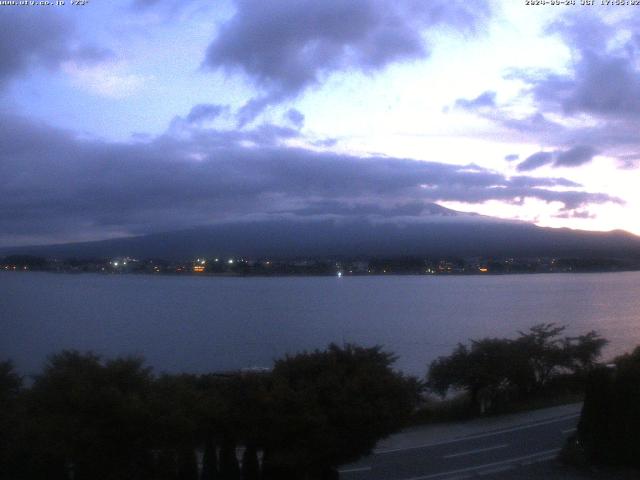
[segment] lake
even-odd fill
[[[67,348],[91,350],[104,355],[143,355],[156,371],[195,372],[271,366],[274,359],[286,353],[324,347],[331,342],[352,342],[367,346],[378,344],[398,354],[397,369],[424,376],[429,362],[440,355],[448,354],[458,342],[489,336],[508,337],[541,321],[567,325],[567,334],[574,335],[595,329],[611,342],[604,353],[606,358],[629,350],[640,343],[640,272],[591,274],[549,274],[489,276],[402,276],[235,278],[180,276],[69,274],[0,272],[0,359],[11,358],[23,374],[38,372],[49,354]]]

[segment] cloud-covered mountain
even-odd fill
[[[586,189],[581,185],[566,178],[503,174],[471,163],[460,165],[393,157],[349,154],[288,145],[289,141],[300,140],[300,131],[267,123],[242,132],[198,127],[198,121],[220,114],[224,109],[215,105],[200,105],[183,118],[176,118],[173,124],[176,131],[150,140],[124,144],[79,137],[70,132],[31,121],[25,117],[0,113],[0,122],[6,127],[0,131],[0,245],[7,246],[93,240],[186,229],[196,225],[227,223],[233,221],[292,216],[311,221],[333,216],[348,218],[365,216],[373,220],[402,220],[407,216],[418,222],[429,216],[429,205],[438,202],[459,202],[470,204],[497,201],[518,205],[527,200],[555,203],[566,213],[584,210],[594,204],[623,204],[622,200],[612,195]]]
[[[594,229],[623,228],[640,233],[637,214],[640,196],[629,170],[640,166],[639,101],[640,73],[640,14],[616,15],[612,9],[592,9],[589,15],[570,9],[523,17],[521,6],[486,0],[397,0],[324,0],[230,0],[222,3],[199,0],[119,0],[93,3],[78,16],[75,8],[37,9],[5,8],[0,19],[0,206],[0,246],[83,242],[182,231],[207,224],[213,232],[291,224],[307,232],[361,228],[356,236],[368,236],[383,228],[403,233],[425,227],[435,203],[540,223]]]
[[[510,256],[531,257],[540,256],[640,258],[640,238],[623,231],[599,232],[545,228],[526,223],[501,220],[482,216],[465,214],[434,205],[427,220],[398,222],[381,221],[373,222],[363,217],[303,220],[290,218],[249,222],[235,222],[171,232],[103,241],[50,246],[3,249],[4,253],[27,253],[50,256],[79,258],[129,256],[141,258],[189,259],[199,256],[245,256],[255,258],[337,257],[378,256]]]

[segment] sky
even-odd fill
[[[229,222],[286,218],[299,220],[367,218],[373,221],[420,222],[432,215],[434,203],[451,209],[548,226],[596,230],[623,229],[640,235],[640,128],[640,7],[629,5],[526,5],[526,1],[387,0],[134,0],[38,5],[0,4],[0,246],[47,244],[105,239]]]

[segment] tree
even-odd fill
[[[525,357],[513,341],[505,339],[486,338],[481,340],[472,341],[470,349],[460,343],[449,357],[440,357],[430,364],[427,380],[427,386],[433,391],[443,396],[447,394],[451,388],[466,390],[469,394],[471,404],[473,409],[483,412],[508,399],[510,395],[520,393],[530,381],[530,374]]]
[[[149,436],[152,418],[149,414],[148,401],[152,377],[149,369],[144,367],[141,359],[120,359],[104,362],[96,355],[89,353],[84,354],[73,351],[65,351],[50,358],[42,374],[37,376],[29,394],[29,411],[36,440],[33,447],[34,461],[32,478],[53,478],[73,472],[74,479],[111,480],[123,478],[135,480],[149,478],[150,468]],[[42,465],[41,458],[48,459]]]
[[[324,351],[307,352],[277,360],[273,372],[269,418],[271,425],[265,448],[264,464],[267,472],[278,472],[278,478],[321,479],[335,477],[335,467],[354,460],[371,451],[378,440],[401,428],[413,410],[418,398],[419,383],[416,379],[404,376],[392,370],[391,366],[396,359],[392,354],[382,351],[381,347],[365,348],[349,345],[342,347],[332,344]]]
[[[514,397],[521,397],[546,391],[551,378],[558,378],[565,373],[573,373],[574,377],[583,381],[583,374],[593,368],[602,349],[607,342],[594,331],[577,337],[559,337],[566,328],[552,323],[546,323],[532,326],[528,332],[519,332],[519,337],[514,340],[508,339],[488,338],[471,341],[470,348],[460,343],[449,356],[442,356],[431,363],[427,377],[427,385],[432,391],[444,396],[452,389],[462,389],[469,393],[470,401],[473,408],[481,412],[503,406]]]
[[[20,404],[20,397],[22,393],[22,379],[16,372],[13,363],[9,361],[2,361],[0,365],[0,480],[18,478],[23,467],[21,459],[19,442],[22,438],[22,433],[20,428],[23,415],[23,411]]]
[[[245,455],[255,454],[258,447],[264,444],[266,432],[270,429],[267,412],[267,402],[269,394],[270,377],[269,373],[238,373],[236,374],[207,374],[199,377],[197,385],[200,397],[197,407],[198,429],[197,433],[199,444],[203,446],[205,453],[204,466],[206,476],[213,478],[238,478],[240,471],[235,447],[241,446],[246,447]],[[253,465],[249,465],[250,471]]]
[[[151,398],[149,403],[153,418],[152,428],[153,434],[153,440],[149,447],[156,451],[161,461],[157,468],[162,478],[174,480],[195,480],[197,476],[197,468],[196,449],[201,443],[204,448],[204,441],[200,439],[199,431],[201,427],[203,395],[199,386],[200,379],[197,375],[183,374],[174,375],[163,374],[153,381]]]
[[[597,367],[590,370],[588,378],[584,404],[577,430],[579,443],[582,447],[587,460],[592,463],[616,464],[636,467],[640,467],[640,346],[631,353],[616,358],[613,367]]]
[[[563,347],[563,341],[558,336],[567,328],[564,326],[557,326],[553,323],[543,323],[532,326],[528,332],[519,332],[520,336],[516,341],[518,347],[527,357],[533,372],[534,388],[540,388],[545,386],[552,375],[560,368],[564,366],[569,362],[568,353]]]
[[[574,338],[568,337],[563,340],[563,349],[566,353],[567,362],[566,366],[574,373],[583,375],[592,370],[596,365],[596,361],[600,355],[603,348],[607,345],[608,341],[600,336],[596,331],[591,331],[586,334]]]

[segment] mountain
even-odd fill
[[[409,256],[443,257],[448,256],[581,257],[640,258],[640,238],[624,231],[599,232],[545,228],[522,222],[506,221],[478,215],[461,213],[435,206],[431,215],[424,221],[370,221],[363,217],[337,220],[308,220],[286,219],[228,223],[179,231],[93,242],[42,246],[7,248],[0,250],[1,254],[30,254],[50,257],[103,258],[123,256],[180,260],[203,256],[242,256],[257,258]]]

